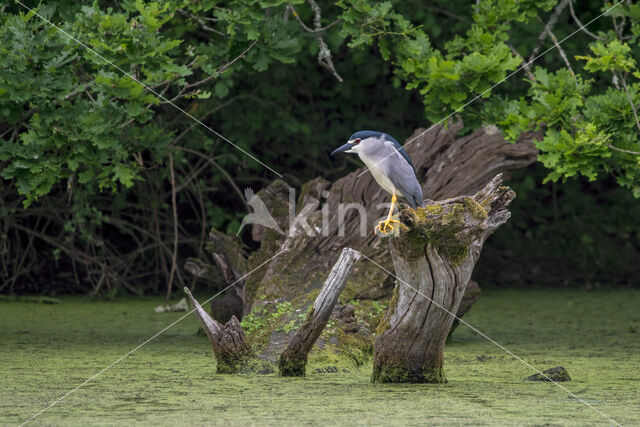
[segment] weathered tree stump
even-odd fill
[[[211,317],[201,306],[186,286],[183,291],[188,295],[196,315],[200,321],[205,332],[210,342],[217,361],[217,373],[235,373],[239,371],[243,362],[253,358],[253,352],[240,323],[234,315],[224,326]]]
[[[407,209],[400,213],[401,224],[398,236],[390,239],[391,253],[397,278],[394,294],[386,317],[378,328],[374,349],[373,382],[388,382],[441,383],[446,381],[443,369],[443,352],[446,339],[451,327],[485,239],[511,216],[507,207],[516,194],[507,187],[501,186],[502,178],[500,173],[473,196],[461,196],[436,202],[428,201],[415,210]]]
[[[359,252],[349,248],[344,248],[338,260],[330,272],[320,293],[314,303],[311,311],[302,325],[292,338],[287,347],[281,355],[279,361],[279,372],[281,376],[304,376],[306,368],[308,355],[317,339],[322,332],[355,265],[361,256]]]

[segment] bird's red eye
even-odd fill
[[[361,141],[361,139],[360,138],[356,138],[354,141],[355,144],[359,144]]]

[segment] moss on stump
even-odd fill
[[[382,365],[374,365],[374,369],[372,379],[373,383],[445,383],[446,380],[442,364],[437,364],[433,366],[423,366],[418,370],[413,370],[408,368],[407,364],[403,363],[394,364],[390,363]]]

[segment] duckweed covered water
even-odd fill
[[[274,375],[218,375],[207,339],[196,335],[197,322],[192,314],[35,419],[34,424],[89,425],[140,424],[151,425],[202,424],[250,425],[351,424],[416,424],[606,425],[610,422],[553,384],[528,382],[522,380],[534,372],[462,324],[446,347],[444,368],[449,382],[442,385],[371,385],[371,363],[332,373],[313,372],[322,362],[312,364],[305,379],[280,378]],[[622,425],[640,425],[640,291],[626,290],[584,292],[575,290],[487,291],[464,319],[541,370],[560,365],[566,367],[573,381],[562,385]],[[162,302],[158,299],[90,302],[77,297],[61,299],[63,304],[53,305],[0,301],[0,425],[21,423],[185,314],[181,313],[155,314],[152,308]]]

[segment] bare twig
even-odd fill
[[[551,29],[548,25],[545,26],[545,30],[548,35],[554,44],[565,64],[570,73],[573,78],[577,88],[580,89],[579,83],[577,79],[576,75],[572,68],[570,63],[565,53],[558,42],[556,37],[551,30]],[[580,94],[581,98],[583,96]]]
[[[577,16],[573,7],[573,0],[569,0],[569,5],[570,13],[572,17],[581,30],[591,37],[598,40],[605,40],[604,38],[597,35],[593,33],[586,29],[586,28],[582,23]]]
[[[199,23],[203,30],[217,34],[223,37],[227,36],[226,34],[211,27],[207,25],[206,21],[213,22],[217,22],[217,19],[215,18],[200,17],[190,12],[180,9],[176,10],[181,14],[194,20]]]
[[[536,81],[536,79],[531,70],[530,66],[530,62],[527,62],[522,56],[515,48],[512,44],[508,44],[513,54],[521,59],[523,63],[524,71],[525,74],[529,80]]]
[[[336,20],[328,25],[324,27],[316,28],[311,28],[306,25],[299,16],[299,15],[292,5],[287,4],[287,10],[291,11],[294,17],[302,28],[311,33],[322,32],[327,30],[341,22],[343,22],[341,18]]]
[[[200,207],[200,212],[202,220],[201,221],[201,228],[200,243],[198,246],[198,255],[199,259],[202,259],[202,249],[204,248],[206,236],[207,224],[207,218],[205,210],[205,207],[201,190],[199,185],[195,185]]]
[[[158,214],[158,202],[155,189],[151,185],[150,190],[155,202],[151,204],[152,214],[152,220],[154,227],[155,237],[160,244],[163,245],[162,237],[161,235]],[[162,250],[161,250],[156,253],[160,263],[160,267],[164,273],[165,277],[169,277],[169,271],[167,265],[165,256]],[[154,284],[154,290],[157,291],[157,289]],[[150,178],[146,170],[145,172],[149,178]],[[151,183],[151,178],[147,181]]]
[[[63,99],[65,101],[83,92],[89,88],[92,84],[94,82],[90,82],[83,84],[81,87],[74,91],[66,95]]]
[[[179,193],[190,185],[192,181],[198,177],[210,164],[205,160],[198,163],[195,168],[190,167],[192,173],[186,177],[181,184],[176,187],[176,193]]]
[[[321,14],[321,10],[315,0],[307,0],[314,13],[314,27],[313,29],[307,26],[300,18],[298,14],[291,4],[286,5],[290,10],[297,21],[304,30],[315,35],[319,46],[318,57],[318,61],[320,65],[330,71],[339,82],[343,82],[343,78],[338,74],[333,63],[331,52],[328,47],[322,36],[323,32],[340,22],[341,20],[337,20],[325,27],[323,27],[321,22],[322,18]]]
[[[628,88],[626,84],[625,78],[623,77],[618,76],[616,72],[614,70],[614,77],[620,82],[622,86],[627,99],[632,109],[633,114],[635,119],[636,125],[639,131],[640,131],[640,122],[635,104],[631,98]]]
[[[191,149],[184,147],[171,147],[178,151],[182,151],[190,153],[201,157],[205,159],[212,165],[218,169],[225,177],[244,204],[247,209],[250,209],[240,189],[235,182],[231,177],[213,158],[202,153],[196,150]]]
[[[624,32],[624,28],[626,24],[626,17],[624,16],[621,17],[621,21],[619,24],[615,14],[611,15],[614,29],[617,35],[620,40],[624,40],[625,38],[623,34]]]
[[[608,144],[608,147],[614,150],[625,153],[630,154],[636,155],[640,155],[640,152],[633,151],[629,150],[621,149],[612,145],[613,144]]]
[[[543,30],[539,36],[537,45],[532,52],[529,58],[529,62],[533,62],[542,46],[544,41],[556,23],[559,17],[562,12],[570,2],[569,0],[562,0],[555,8]]]

